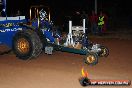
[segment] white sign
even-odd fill
[[[0,30],[0,32],[8,32],[15,31],[22,30],[22,28],[15,28],[11,29],[8,29]]]

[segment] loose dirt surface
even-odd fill
[[[99,38],[97,39],[91,39],[93,42],[102,44],[108,47],[110,52],[110,55],[106,58],[100,58],[98,64],[94,66],[89,66],[83,63],[83,60],[84,56],[82,55],[75,54],[63,52],[54,52],[53,55],[47,55],[43,53],[38,58],[30,60],[26,60],[26,61],[18,59],[13,53],[6,54],[0,56],[0,88],[83,88],[80,84],[78,80],[81,75],[81,68],[84,67],[84,69],[88,71],[88,75],[90,79],[102,79],[100,80],[107,79],[113,79],[111,80],[118,79],[127,79],[132,80],[132,40],[127,40],[109,39],[105,39]],[[91,86],[89,87],[85,87],[88,88],[132,88],[132,86]],[[6,48],[0,47],[0,51],[2,51]]]

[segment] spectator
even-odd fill
[[[99,33],[103,33],[106,32],[107,27],[107,23],[108,19],[107,15],[105,14],[101,11],[98,18],[98,29]]]
[[[93,11],[92,10],[92,15],[90,17],[91,29],[92,33],[95,34],[97,33],[97,28],[98,18],[97,14]]]
[[[22,13],[18,10],[16,14],[16,16],[20,16],[21,14]]]

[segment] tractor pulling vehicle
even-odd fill
[[[85,56],[84,60],[86,64],[93,65],[97,64],[98,62],[98,58],[101,57],[107,57],[109,53],[109,49],[104,46],[99,44],[95,44],[89,41],[85,32],[85,19],[83,19],[83,26],[72,26],[72,21],[69,21],[69,33],[65,36],[63,36],[59,34],[57,29],[52,26],[54,25],[50,22],[52,21],[47,20],[47,16],[46,11],[45,11],[42,9],[37,9],[36,18],[28,20],[24,17],[26,16],[7,17],[0,17],[0,43],[3,44],[7,45],[10,49],[11,48],[17,57],[23,60],[26,60],[34,58],[41,54],[42,50],[43,50],[48,54],[52,54],[52,50],[59,51],[73,53],[78,54],[85,55]]]

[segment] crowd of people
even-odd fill
[[[83,18],[87,19],[86,22],[86,26],[89,34],[89,32],[90,32],[95,35],[97,34],[101,34],[105,33],[107,29],[108,17],[106,14],[101,11],[100,10],[99,14],[96,14],[93,10],[91,14],[92,15],[89,15],[84,12],[82,14]]]

